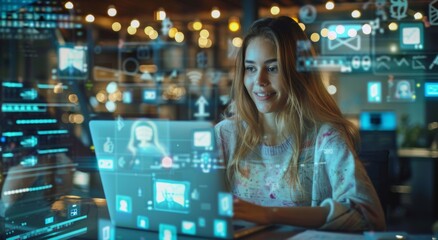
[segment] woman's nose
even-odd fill
[[[256,76],[255,80],[255,84],[263,87],[266,86],[268,86],[270,82],[268,76],[267,71],[265,70],[261,70],[257,76]]]

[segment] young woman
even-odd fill
[[[370,229],[377,230],[385,229],[384,214],[375,190],[356,153],[359,140],[358,131],[349,121],[345,119],[316,72],[297,72],[296,57],[297,41],[308,39],[297,23],[288,17],[261,19],[254,22],[244,40],[236,61],[236,76],[232,86],[232,103],[229,109],[231,115],[216,125],[218,141],[227,166],[228,181],[235,196],[234,209],[234,217],[263,224],[286,224],[304,227],[337,230],[358,231]]]

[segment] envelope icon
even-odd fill
[[[438,25],[438,0],[433,0],[429,5],[429,21],[431,25]]]
[[[347,25],[343,25],[342,28],[339,28],[339,25],[330,25],[328,28],[329,32],[333,32],[336,33],[336,38],[332,39],[333,40],[328,39],[328,50],[334,50],[342,48],[348,50],[358,51],[361,50],[361,44],[362,38],[359,34],[358,36],[358,31],[360,31],[361,27],[360,25],[356,24],[351,24]]]

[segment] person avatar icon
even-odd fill
[[[116,211],[122,213],[131,213],[132,211],[132,202],[131,197],[127,196],[117,195],[116,198]]]
[[[128,205],[127,201],[123,199],[123,201],[122,199],[119,203],[119,211],[124,212],[128,212]]]
[[[162,159],[168,155],[160,143],[158,138],[158,134],[156,126],[153,122],[149,121],[142,120],[138,120],[132,125],[131,130],[131,134],[130,139],[128,143],[128,149],[131,153],[133,157],[132,161],[130,162],[130,166],[134,169],[140,170],[149,169],[153,165],[159,165]]]
[[[412,99],[413,95],[413,91],[412,91],[410,82],[407,80],[399,80],[396,86],[395,97],[398,99]]]
[[[176,201],[175,200],[174,196],[175,194],[173,190],[169,187],[165,187],[167,188],[164,188],[162,192],[161,192],[164,199],[163,201],[162,201],[157,204],[157,208],[161,209],[170,210],[183,210],[184,208],[184,206]]]

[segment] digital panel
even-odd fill
[[[6,239],[12,239],[51,236],[74,236],[78,232],[84,233],[88,229],[82,228],[66,230],[67,227],[76,226],[86,218],[80,203],[69,203],[59,210],[65,212],[64,217],[55,216],[49,207],[63,196],[72,192],[72,181],[77,165],[74,161],[74,150],[78,145],[73,140],[72,128],[74,116],[79,117],[77,113],[78,107],[74,100],[74,95],[71,84],[52,81],[17,81],[3,80],[1,87],[1,113],[0,144],[2,174],[3,179],[1,189],[3,209],[1,214],[5,217],[5,229]],[[34,209],[34,203],[42,207],[38,210]]]
[[[372,56],[373,66],[373,72],[377,75],[386,75],[390,74],[396,76],[436,76],[438,73],[438,50],[435,45],[429,40],[433,39],[433,29],[429,28],[426,22],[419,21],[410,21],[404,20],[397,22],[391,23],[389,31],[373,35],[373,52]]]
[[[325,31],[326,35],[320,38],[321,46],[321,52],[316,56],[308,56],[308,54],[302,54],[310,49],[311,42],[305,43],[301,40],[297,45],[297,71],[327,71],[348,73],[355,72],[368,72],[372,69],[371,52],[372,54],[371,32],[366,31],[363,26],[369,25],[369,21],[326,21],[321,24],[321,32]]]
[[[416,99],[416,90],[415,81],[410,79],[391,79],[387,81],[388,87],[387,101],[390,102],[414,102]]]
[[[53,38],[52,31],[54,29],[79,29],[83,27],[79,16],[69,13],[63,6],[61,1],[51,0],[46,1],[28,0],[16,0],[12,1],[8,0],[0,0],[0,39],[32,39],[37,40]]]
[[[99,121],[91,122],[90,126],[103,185],[111,217],[117,218],[119,226],[128,226],[140,229],[147,229],[166,232],[174,234],[182,233],[190,235],[205,234],[227,237],[231,231],[229,223],[233,215],[233,197],[225,188],[223,161],[218,154],[211,124],[204,121],[182,121],[172,122],[164,120],[140,119],[132,120],[123,120]],[[217,225],[215,229],[206,227]],[[157,154],[157,158],[151,157]]]

